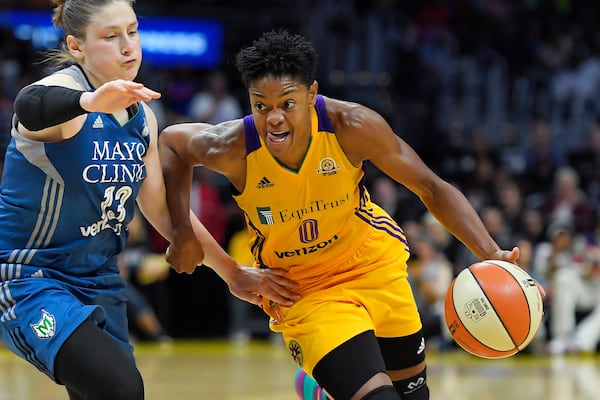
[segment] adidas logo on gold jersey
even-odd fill
[[[262,189],[272,187],[275,185],[271,182],[265,177],[263,177],[257,185],[256,187],[259,189]]]

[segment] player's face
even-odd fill
[[[134,10],[125,2],[117,1],[110,4],[100,10],[91,21],[86,30],[86,40],[80,43],[80,60],[89,78],[96,87],[108,81],[118,79],[133,80],[137,75],[141,62],[142,57],[140,40],[138,32],[138,22]]]
[[[311,118],[310,109],[314,104],[318,84],[314,82],[308,89],[304,83],[289,77],[279,77],[267,76],[252,82],[248,89],[252,111],[257,129],[270,153],[282,164],[292,169],[298,169],[304,157],[310,141],[311,129]]]

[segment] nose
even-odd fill
[[[133,43],[131,39],[127,36],[124,36],[121,40],[121,50],[122,54],[127,55],[131,53],[133,49]]]
[[[283,111],[277,108],[275,108],[269,112],[267,116],[267,123],[272,126],[276,126],[281,124],[284,120]]]

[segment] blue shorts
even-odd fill
[[[63,344],[77,327],[89,317],[133,357],[133,348],[129,343],[126,312],[126,298],[124,294],[124,280],[117,274],[99,278],[72,279],[68,282],[49,278],[31,277],[0,282],[0,334],[3,341],[10,350],[35,366],[55,381],[54,366],[56,357]]]

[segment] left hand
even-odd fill
[[[261,296],[269,299],[284,306],[290,306],[301,297],[297,293],[293,291],[297,286],[296,282],[286,277],[286,271],[281,269],[273,268],[256,268],[240,266],[238,271],[228,283],[231,293],[241,299],[260,306],[262,302]]]
[[[513,249],[509,251],[500,249],[495,252],[489,259],[492,260],[500,260],[512,263],[513,264],[517,264],[517,259],[518,259],[520,255],[520,251],[518,247],[513,247]]]

